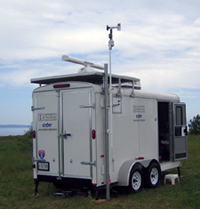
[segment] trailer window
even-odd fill
[[[175,132],[175,136],[181,136],[181,130],[183,123],[183,113],[182,115],[183,111],[182,113],[182,107],[180,106],[176,106],[176,123]]]
[[[181,106],[177,106],[176,109],[176,125],[183,125],[183,120],[182,107]]]

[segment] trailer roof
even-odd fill
[[[103,82],[104,73],[102,72],[90,72],[88,73],[67,74],[65,75],[54,76],[39,78],[35,78],[31,79],[31,83],[44,84],[50,84],[58,82],[74,81],[78,81],[87,82],[95,84],[102,84]],[[139,82],[140,80],[140,79],[132,77],[116,75],[112,75],[112,83],[119,83],[119,79],[121,79],[121,83],[134,82]],[[109,75],[108,76],[109,78]]]

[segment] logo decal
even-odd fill
[[[142,115],[138,114],[137,116],[136,114],[136,118],[142,118]]]
[[[39,156],[42,160],[45,156],[45,150],[39,150]]]
[[[45,123],[41,126],[46,127],[51,127],[53,125],[50,123]]]

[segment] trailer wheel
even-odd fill
[[[161,173],[159,165],[156,163],[152,163],[147,169],[147,186],[150,188],[156,188],[158,186],[160,178]]]
[[[135,168],[134,166],[130,174],[129,187],[129,189],[130,193],[134,193],[138,192],[142,189],[143,185],[143,173],[141,168],[140,170],[140,168],[136,166]]]

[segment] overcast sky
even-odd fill
[[[60,59],[63,54],[78,58],[103,64],[108,62],[108,32],[105,25],[115,26],[118,22],[122,24],[121,31],[113,30],[115,45],[112,51],[112,73],[133,76],[141,79],[141,87],[145,90],[174,93],[178,94],[187,105],[187,114],[188,120],[200,113],[200,7],[200,0],[92,0],[43,0],[39,1],[23,0],[0,0],[0,102],[0,124],[31,124],[32,118],[31,106],[32,102],[32,90],[38,86],[30,83],[30,79],[52,75],[59,75],[71,73],[76,73],[81,66],[65,62]]]

